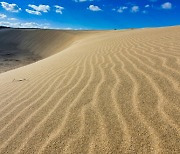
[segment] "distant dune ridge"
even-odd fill
[[[68,31],[46,30],[4,30],[0,31],[0,51],[13,53],[13,58],[17,56],[21,58],[20,67],[9,71],[7,66],[0,75],[0,153],[27,154],[37,153],[50,154],[62,153],[66,154],[75,153],[80,154],[93,153],[130,153],[154,153],[180,153],[180,27],[155,28],[117,31]],[[10,55],[5,55],[0,61],[4,65],[3,59]],[[21,63],[27,58],[31,60],[26,63]],[[9,65],[9,69],[14,68]]]

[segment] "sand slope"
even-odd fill
[[[48,154],[63,153],[140,153],[180,153],[180,27],[167,27],[169,28],[144,29],[125,31],[110,31],[94,33],[82,36],[81,38],[61,49],[55,55],[48,57],[51,52],[60,47],[53,47],[58,44],[58,39],[54,39],[44,51],[47,58],[26,66],[4,73],[0,74],[0,153],[44,153]]]
[[[35,62],[39,60],[50,56],[54,54],[58,53],[67,47],[71,44],[80,39],[85,37],[89,34],[95,33],[93,32],[77,31],[73,31],[51,30],[29,29],[2,29],[4,30],[0,30],[0,73],[26,65]]]

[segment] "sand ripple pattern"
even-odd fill
[[[180,153],[180,27],[170,27],[166,28],[130,30],[124,31],[109,31],[89,34],[85,37],[72,44],[59,53],[35,63],[0,75],[0,154],[10,153],[15,154],[33,154],[31,153],[52,154],[58,153],[67,154],[73,153],[78,154],[84,154],[89,153],[93,154],[106,153],[125,153],[129,154],[136,153],[158,153]],[[27,81],[17,82],[11,82],[13,78],[22,78],[29,77]]]

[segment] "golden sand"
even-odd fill
[[[180,27],[174,27],[147,29],[143,29],[119,31],[64,31],[42,30],[8,30],[0,32],[1,38],[0,40],[1,48],[9,50],[8,43],[17,50],[27,51],[39,56],[41,60],[31,64],[6,72],[0,74],[0,153],[20,154],[33,153],[53,154],[60,153],[68,154],[73,153],[77,154],[96,153],[100,154],[109,153],[117,154],[118,153],[154,153],[180,153]]]

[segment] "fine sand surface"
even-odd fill
[[[28,65],[6,72],[0,74],[0,154],[8,153],[11,154],[31,154],[35,153],[56,154],[79,154],[94,153],[100,154],[113,153],[111,154],[126,153],[130,154],[137,153],[180,154],[180,27],[155,28],[118,31],[64,31],[42,30],[4,30],[0,32],[0,43],[1,50],[10,52],[17,51],[22,58],[22,63],[27,56],[30,60],[33,56],[38,61]],[[27,51],[27,55],[23,56],[19,52],[23,53]]]

